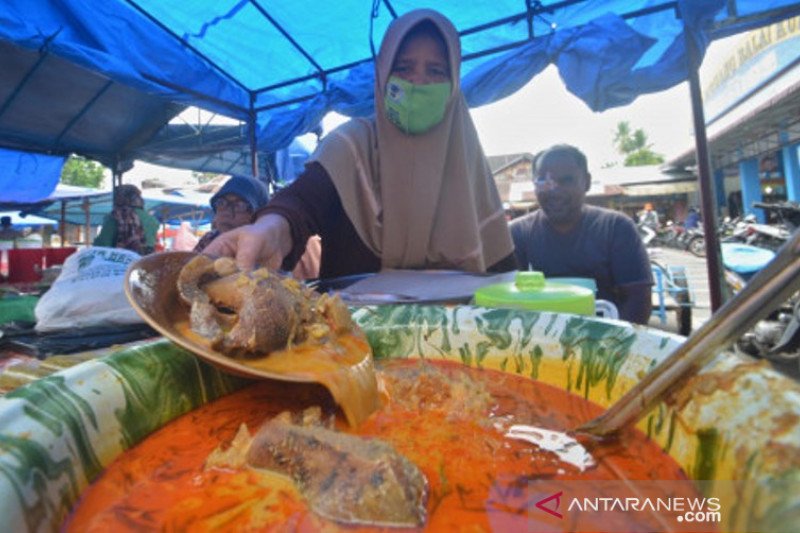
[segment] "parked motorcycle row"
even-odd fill
[[[800,205],[792,201],[772,204],[754,203],[754,207],[763,209],[774,222],[766,224],[759,223],[752,214],[740,219],[724,221],[720,228],[720,240],[723,264],[726,270],[726,278],[741,286],[774,257],[775,253],[791,236],[800,225]],[[778,368],[793,376],[800,376],[800,298],[800,294],[796,293],[790,298],[781,304],[765,319],[760,321],[736,342],[735,348],[753,357],[768,359]]]
[[[783,202],[774,204],[754,203],[754,207],[764,209],[776,221],[769,223],[760,223],[753,214],[732,219],[726,216],[718,225],[719,242],[724,243],[740,243],[775,251],[785,243],[796,228],[800,226],[800,204],[793,202]],[[670,221],[654,230],[639,223],[640,234],[648,247],[668,247],[688,251],[699,257],[705,257],[705,239],[703,227],[688,228]]]
[[[638,226],[644,242],[647,247],[666,247],[689,251],[700,257],[705,256],[705,240],[703,231],[701,227],[688,229],[680,224],[675,224],[670,220],[664,225],[656,229],[647,228],[640,223]]]
[[[775,251],[785,243],[800,224],[800,206],[792,201],[773,204],[753,203],[754,207],[761,208],[772,215],[775,221],[771,223],[759,223],[754,215],[750,215],[732,220],[725,219],[720,226],[720,242],[739,242],[770,250]]]
[[[754,203],[753,207],[763,209],[770,223],[760,223],[754,214],[732,219],[727,217],[717,225],[726,285],[733,293],[742,288],[752,276],[772,260],[776,252],[800,226],[800,204],[793,202],[783,202],[774,204]],[[777,367],[794,376],[800,375],[800,293],[796,293],[793,297],[779,305],[770,315],[744,334],[735,344],[737,350],[754,357],[768,359]],[[699,257],[705,257],[705,237],[702,227],[688,230],[680,225],[669,222],[656,230],[639,228],[647,247],[669,247],[687,251]]]

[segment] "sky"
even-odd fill
[[[691,106],[688,83],[682,83],[666,91],[639,96],[631,105],[611,109],[601,113],[594,112],[582,101],[567,91],[555,67],[551,66],[520,91],[504,99],[470,111],[486,155],[499,155],[526,152],[535,153],[553,144],[568,143],[580,148],[586,153],[591,171],[607,164],[621,161],[621,157],[614,149],[613,138],[617,123],[628,120],[633,130],[640,128],[644,130],[655,152],[664,155],[667,161],[694,147]],[[125,174],[126,182],[139,184],[142,179],[157,178],[169,185],[182,185],[191,179],[191,171],[173,169],[137,162],[132,170]],[[711,43],[700,71],[701,85],[713,74],[720,62],[731,52],[731,43],[737,36]],[[325,134],[347,118],[332,113],[323,122]]]
[[[666,91],[642,95],[629,105],[610,109],[601,113],[594,112],[580,99],[568,92],[555,67],[551,65],[524,88],[505,99],[472,110],[472,116],[486,155],[498,155],[522,152],[535,153],[554,144],[567,143],[577,146],[586,154],[591,170],[615,162],[621,164],[622,159],[613,146],[614,133],[619,122],[628,121],[632,129],[643,129],[652,145],[652,150],[664,156],[667,161],[694,148],[694,139],[689,84],[684,82]],[[738,36],[715,42],[709,47],[700,70],[701,87],[713,76],[722,61],[728,57]]]
[[[500,101],[473,110],[472,115],[486,155],[497,155],[521,152],[535,153],[554,144],[566,143],[578,146],[587,156],[591,168],[598,168],[606,163],[620,161],[621,157],[613,147],[613,138],[617,123],[627,120],[633,129],[643,128],[654,151],[668,158],[682,153],[691,147],[691,112],[688,84],[684,83],[667,91],[641,96],[628,106],[611,109],[601,113],[594,112],[582,101],[566,90],[556,68],[551,66],[520,91]]]

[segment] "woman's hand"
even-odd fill
[[[289,222],[283,217],[276,214],[266,214],[252,224],[243,226],[221,234],[209,244],[203,253],[214,256],[235,257],[238,267],[243,270],[250,270],[259,266],[265,266],[275,270],[279,269],[284,258],[291,251],[292,243]]]

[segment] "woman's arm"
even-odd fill
[[[292,246],[283,261],[282,268],[288,271],[293,270],[305,251],[307,242],[312,236],[325,234],[327,227],[339,217],[333,211],[338,202],[338,196],[334,185],[324,168],[318,163],[308,164],[303,173],[290,186],[276,194],[267,205],[256,213],[257,219],[266,214],[274,214],[282,216],[289,224]]]
[[[302,255],[309,237],[315,234],[321,233],[321,227],[325,222],[325,213],[336,200],[336,192],[330,179],[320,165],[311,163],[292,185],[275,195],[267,205],[256,213],[254,223],[224,233],[212,241],[204,251],[210,255],[221,255],[235,257],[241,269],[250,269],[258,265],[265,265],[274,269],[283,268],[290,271]]]
[[[203,252],[209,255],[234,257],[240,269],[251,270],[257,266],[263,265],[276,270],[280,267],[282,261],[291,248],[292,244],[288,221],[281,216],[274,214],[266,214],[258,219],[255,223],[237,228],[222,234],[212,241]]]

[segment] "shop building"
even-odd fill
[[[741,35],[728,56],[706,82],[703,88],[703,100],[709,143],[709,157],[714,178],[715,200],[720,215],[754,214],[760,221],[767,221],[767,213],[752,204],[787,201],[800,202],[800,167],[797,160],[800,147],[800,17],[796,16]],[[697,163],[693,145],[685,153],[667,163],[670,167],[679,171],[694,169]]]

